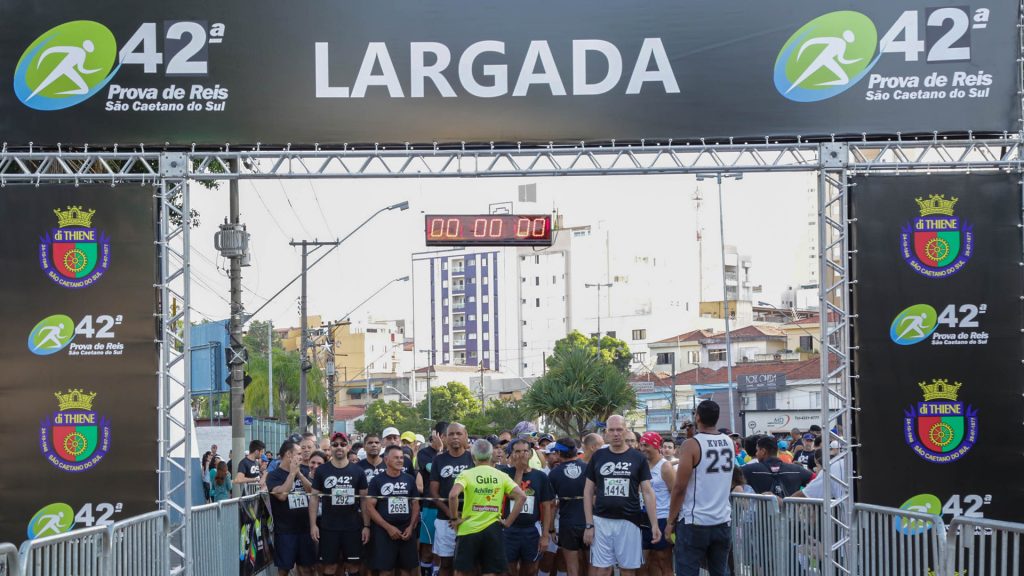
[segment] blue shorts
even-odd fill
[[[419,530],[419,540],[421,544],[425,544],[432,545],[434,540],[434,524],[437,517],[438,510],[435,508],[421,508],[421,520]]]
[[[317,562],[316,547],[309,533],[274,533],[273,558],[275,566],[282,570],[291,570],[297,564],[303,567],[314,566]]]
[[[539,546],[540,535],[535,525],[525,526],[526,527],[513,526],[504,530],[504,539],[506,558],[509,563],[521,562],[530,563],[537,561],[540,557]]]
[[[659,518],[658,523],[661,534],[661,539],[657,544],[652,544],[651,540],[653,536],[652,529],[648,526],[641,526],[642,550],[663,550],[672,546],[665,531],[667,520]]]

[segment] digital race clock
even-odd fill
[[[528,215],[490,214],[488,215],[427,215],[425,221],[426,246],[552,246],[552,219],[550,215]]]

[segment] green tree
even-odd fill
[[[604,421],[614,413],[634,409],[637,405],[636,393],[629,384],[626,374],[613,360],[614,356],[599,353],[590,340],[575,338],[570,342],[556,349],[548,364],[548,372],[536,381],[524,396],[523,406],[532,417],[545,416],[561,430],[575,438],[580,438],[593,420]]]
[[[243,337],[243,343],[247,350],[250,358],[258,356],[266,357],[267,353],[267,332],[270,325],[269,322],[263,322],[255,320],[249,324],[248,329]],[[282,338],[280,334],[274,333],[272,341],[275,348],[282,348]]]
[[[467,386],[459,382],[453,381],[443,386],[433,387],[431,393],[429,418],[434,421],[463,422],[469,415],[480,412],[480,402],[472,393]],[[428,417],[428,401],[424,398],[417,406],[420,416],[425,419]]]
[[[274,409],[275,417],[285,422],[291,427],[298,426],[300,368],[299,353],[295,351],[288,352],[276,347],[273,350],[273,379]],[[249,361],[245,369],[253,381],[245,392],[245,408],[246,414],[257,417],[267,417],[269,412],[267,356],[263,355],[255,355],[250,352]],[[315,362],[307,375],[307,394],[308,404],[327,411],[328,403],[325,379]]]
[[[425,431],[429,428],[429,424],[420,418],[417,409],[397,401],[376,400],[368,404],[364,417],[355,424],[356,430],[363,434],[372,433],[380,434],[385,427],[393,426],[402,431],[411,431],[426,435]]]
[[[564,338],[556,342],[552,356],[547,360],[547,364],[550,369],[556,358],[574,348],[586,348],[595,354],[600,350],[600,356],[604,361],[613,365],[621,371],[627,374],[632,359],[632,355],[628,346],[624,341],[607,335],[602,337],[599,343],[596,337],[587,337],[578,331],[574,330]]]
[[[481,435],[494,434],[502,430],[511,430],[518,422],[529,419],[529,414],[520,400],[497,400],[489,402],[483,412],[471,414],[464,420],[470,434]]]

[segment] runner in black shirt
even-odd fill
[[[586,473],[587,478],[583,503],[588,520],[583,540],[591,546],[591,560],[594,576],[609,576],[616,563],[624,576],[631,576],[642,566],[640,496],[642,492],[652,535],[652,543],[660,541],[661,536],[657,521],[655,496],[651,484],[651,473],[647,459],[638,451],[627,446],[625,442],[625,419],[617,414],[607,419],[606,431],[609,447],[597,451],[590,460]]]
[[[757,494],[771,494],[781,498],[789,497],[809,483],[812,477],[812,473],[800,465],[783,463],[777,456],[777,442],[772,436],[765,436],[757,440],[756,451],[757,461],[749,463],[741,469],[747,482]]]
[[[404,455],[401,447],[392,445],[385,450],[385,459],[388,465],[385,473],[377,475],[370,484],[365,507],[374,524],[372,530],[373,548],[369,564],[371,569],[380,571],[380,576],[391,576],[397,569],[402,576],[410,576],[417,565],[417,525],[419,517],[419,501],[414,499],[420,495],[415,484],[415,477],[401,471]]]
[[[580,571],[579,554],[584,547],[583,538],[586,522],[582,499],[586,482],[585,470],[586,463],[578,459],[575,442],[569,438],[558,439],[554,445],[554,451],[560,455],[563,462],[552,469],[549,475],[549,481],[553,491],[558,500],[558,543],[565,557],[567,576],[578,576]]]
[[[447,451],[436,456],[431,467],[429,494],[434,499],[439,511],[435,523],[435,537],[433,553],[440,558],[439,576],[452,576],[452,569],[455,550],[456,533],[449,524],[450,512],[448,505],[448,497],[458,475],[464,470],[474,466],[473,458],[466,449],[468,437],[465,427],[458,423],[451,423],[447,429]]]
[[[382,446],[380,437],[374,434],[366,435],[364,447],[368,456],[357,464],[364,470],[368,484],[376,475],[383,473],[387,468],[386,462],[382,456]],[[403,460],[402,472],[412,474],[415,469],[410,458],[406,457]]]
[[[810,470],[813,470],[817,464],[814,453],[814,442],[816,437],[813,433],[808,433],[803,436],[801,446],[794,447],[793,456],[793,463],[801,465]]]
[[[363,553],[363,546],[368,542],[370,534],[365,515],[360,512],[358,496],[365,496],[367,492],[367,483],[363,469],[350,463],[347,457],[348,441],[345,434],[336,431],[331,438],[331,460],[318,467],[312,483],[313,493],[308,509],[311,536],[320,543],[320,555],[325,575],[334,575],[340,565],[347,572],[357,572]],[[323,503],[319,529],[316,525],[318,502],[322,496]]]
[[[249,445],[249,451],[246,456],[240,461],[238,471],[233,481],[234,484],[242,486],[243,491],[249,484],[258,484],[261,479],[261,470],[260,463],[266,445],[260,440],[252,440]]]
[[[419,552],[421,576],[432,576],[433,567],[437,563],[433,557],[434,525],[437,515],[437,508],[433,500],[426,499],[422,501],[421,510],[421,520],[419,526],[419,536],[420,548]],[[430,472],[434,458],[443,448],[442,439],[449,423],[441,421],[437,423],[430,436],[430,444],[422,447],[417,456],[417,463],[420,479],[421,493],[425,494],[429,493],[430,479]]]
[[[531,468],[529,464],[533,450],[526,440],[516,440],[511,445],[512,451],[511,455],[512,467],[497,467],[511,477],[526,495],[522,510],[510,526],[503,519],[505,552],[510,574],[525,575],[536,575],[540,554],[547,549],[550,533],[553,523],[553,495],[547,475],[542,471]],[[506,499],[503,515],[507,517],[511,509],[511,503]],[[538,535],[536,523],[543,518],[541,534]]]
[[[273,551],[274,562],[282,576],[286,576],[297,563],[300,576],[306,576],[312,574],[311,568],[316,564],[316,547],[311,537],[308,511],[309,507],[308,493],[312,490],[311,483],[300,472],[301,452],[296,442],[288,440],[283,443],[279,453],[281,464],[267,475],[267,487],[270,492],[271,513],[273,517],[274,543]]]

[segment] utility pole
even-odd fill
[[[480,389],[481,411],[485,408],[485,390],[484,379],[485,365],[482,358],[479,360],[480,374]]]
[[[329,404],[327,422],[328,437],[333,431],[333,421],[335,402],[335,375],[336,373],[334,347],[334,336],[333,334],[335,325],[330,321],[327,326],[327,344],[326,373],[328,385],[328,396]]]
[[[290,241],[289,246],[301,246],[302,250],[301,261],[301,285],[300,308],[301,323],[300,334],[300,378],[299,401],[299,429],[302,433],[307,431],[308,387],[308,372],[312,369],[312,364],[308,357],[308,326],[307,303],[307,289],[308,255],[320,247],[327,246],[337,247],[342,241],[331,241],[327,242],[303,240],[299,242]],[[310,246],[314,247],[313,251],[308,250]]]
[[[427,420],[432,422],[432,391],[431,372],[434,363],[433,358],[432,350],[426,349],[421,349],[417,352],[425,353],[428,355],[427,378],[427,405],[428,411]]]
[[[589,283],[585,284],[586,289],[587,288],[597,287],[597,331],[598,347],[600,347],[601,331],[600,323],[601,319],[601,303],[600,296],[602,288],[608,288],[612,287],[612,283],[597,283],[593,284]]]
[[[269,402],[268,412],[269,418],[274,418],[274,413],[273,379],[273,361],[272,357],[273,337],[273,322],[268,320],[268,404]]]
[[[216,249],[229,260],[230,296],[229,340],[228,363],[230,370],[231,430],[232,439],[231,448],[232,470],[237,472],[240,460],[245,456],[244,401],[244,367],[246,360],[246,353],[242,339],[243,318],[244,310],[242,299],[241,270],[243,265],[248,265],[248,243],[249,235],[240,221],[239,187],[237,178],[229,181],[229,216],[214,237]],[[233,171],[237,169],[237,160],[229,160],[229,169]],[[240,495],[239,488],[234,488],[234,496]]]

